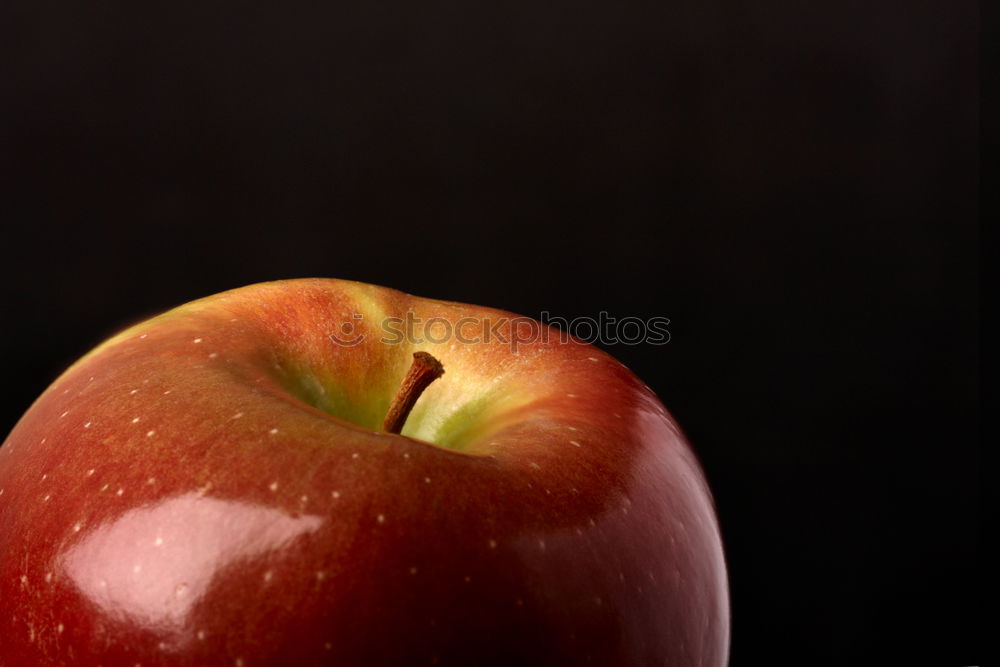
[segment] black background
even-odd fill
[[[969,0],[612,2],[549,0],[502,2],[92,2],[13,0],[0,9],[0,164],[4,170],[0,279],[2,386],[0,425],[6,431],[61,369],[107,335],[137,320],[193,298],[265,279],[322,275],[374,282],[425,296],[490,305],[528,314],[670,317],[668,346],[609,346],[659,393],[694,441],[716,495],[730,566],[733,619],[732,664],[968,664],[982,660],[976,634],[978,446],[977,8]]]

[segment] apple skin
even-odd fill
[[[22,417],[0,449],[0,666],[51,665],[457,665],[725,665],[729,653],[729,608],[725,562],[711,495],[695,457],[677,426],[655,395],[618,361],[590,345],[535,341],[521,345],[516,355],[503,341],[383,344],[379,321],[411,311],[421,320],[514,317],[502,311],[414,297],[389,289],[345,281],[305,279],[253,285],[192,302],[121,332],[78,361],[53,383]],[[401,435],[381,433],[378,423],[417,349],[435,354],[447,371],[420,398]],[[353,346],[334,345],[329,336],[350,321],[365,340]]]

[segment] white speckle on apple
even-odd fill
[[[158,547],[163,545],[163,539],[161,536],[157,536],[154,541],[154,545]]]
[[[583,530],[580,528],[576,528],[575,531],[578,537],[583,535]]]
[[[237,658],[235,661],[235,667],[244,667],[244,660],[241,658]]]
[[[213,352],[208,355],[208,356],[210,359],[214,359],[218,357],[218,353],[214,352]]]
[[[594,357],[588,357],[589,360],[593,362],[598,362],[599,360],[598,358]]]
[[[94,472],[95,474],[95,469],[89,469],[86,474],[88,477],[93,476]]]
[[[141,572],[142,569],[141,564],[135,564],[133,567],[133,572],[137,574]]]
[[[407,452],[406,451],[403,455],[404,460],[405,459],[409,459],[410,458],[410,454]]]
[[[68,411],[64,411],[60,416],[60,418],[63,418],[69,414],[69,412]]]
[[[429,477],[425,477],[424,480],[425,483],[430,484],[431,482],[431,478]]]
[[[64,630],[64,625],[61,623],[57,625],[57,633],[62,634]]]
[[[326,572],[321,570],[316,572],[316,576],[317,580],[321,581],[325,580],[326,576]]]
[[[576,398],[577,396],[578,395],[573,393],[569,393],[565,395],[570,398]]]
[[[613,414],[616,418],[621,419],[622,417],[620,413],[616,412],[613,413]]]
[[[579,430],[577,428],[572,426],[567,426],[568,430],[575,432]]]
[[[276,492],[279,486],[277,481],[273,481],[269,486],[269,488],[272,492]]]
[[[123,488],[119,488],[116,493],[116,495],[121,496],[123,495],[124,491],[124,489]]]
[[[243,417],[245,413],[241,412],[236,412],[232,417],[232,419],[239,419]]]
[[[167,649],[167,644],[164,642],[159,642],[158,647],[161,651],[166,651]]]
[[[20,582],[23,586],[27,586],[28,582],[28,579],[26,575],[22,574],[20,578]]]
[[[380,524],[384,524],[386,519],[385,515],[380,513],[377,517],[377,523]]]
[[[150,430],[146,432],[146,437],[151,437],[155,434],[155,430]]]
[[[203,339],[201,338],[194,338],[192,342],[196,344],[201,343]]]
[[[489,539],[488,541],[488,545],[490,549],[496,549],[498,545],[497,541],[494,539]]]
[[[140,417],[136,417],[131,420],[133,424],[136,423],[137,423],[140,421]]]
[[[418,571],[418,568],[412,565],[409,569],[409,573],[412,575],[416,575]]]
[[[169,389],[163,392],[163,395],[169,395],[173,391]]]
[[[139,339],[144,339],[149,335],[144,333],[138,336]]]
[[[574,446],[577,447],[581,447],[580,443],[578,441],[574,440],[570,440],[569,443]]]
[[[533,461],[529,463],[530,467],[536,470],[540,470],[541,466],[537,463]]]
[[[129,394],[132,395],[134,395],[138,393],[139,389],[137,388],[135,389],[130,390]]]
[[[337,499],[341,498],[341,494],[339,491],[335,490],[331,492],[331,494],[332,498]]]
[[[200,497],[204,497],[213,487],[213,483],[209,482],[204,485],[198,489],[197,494]]]
[[[199,630],[196,635],[198,639],[203,641],[206,637],[206,634],[204,630]]]
[[[44,578],[46,582],[47,583],[51,583],[53,575],[52,572],[47,572]]]
[[[174,594],[176,598],[180,598],[186,595],[188,587],[187,583],[179,583],[175,588]]]
[[[538,539],[538,545],[540,550],[545,551],[546,549],[546,544],[544,540],[540,539],[539,541]]]
[[[43,502],[46,502],[50,500],[51,496],[51,495],[48,494],[43,497]]]
[[[47,472],[46,474],[42,474],[41,479],[41,481],[45,481],[47,478]]]
[[[272,435],[275,435],[279,433],[279,429],[277,428],[273,428],[268,432]]]
[[[351,454],[352,458],[353,459],[357,459],[361,456],[360,455],[358,452],[355,452]]]
[[[264,574],[263,578],[265,582],[269,582],[272,580],[273,576],[273,571],[269,570],[264,573]]]
[[[595,519],[591,518],[588,520],[588,524],[592,527],[595,527],[596,525]]]
[[[82,528],[82,523],[78,522],[74,524],[73,529],[74,532],[79,532]]]
[[[100,491],[102,492],[105,491],[109,488],[109,484],[105,484],[101,487]]]
[[[84,423],[83,428],[85,429],[89,429],[92,423],[93,422],[87,421],[89,422]]]

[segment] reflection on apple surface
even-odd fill
[[[272,550],[288,546],[290,542],[319,528],[325,519],[317,515],[292,516],[270,507],[208,497],[192,492],[128,511],[114,521],[96,527],[68,549],[61,559],[63,569],[75,586],[104,613],[174,634],[195,630],[187,623],[189,613],[211,585],[215,576],[232,566]]]

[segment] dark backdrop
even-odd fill
[[[982,659],[973,629],[978,600],[977,5],[967,0],[574,1],[146,2],[7,0],[0,11],[0,163],[4,169],[0,277],[1,427],[6,431],[64,366],[123,325],[193,298],[264,279],[325,275],[378,283],[426,296],[486,304],[529,314],[669,316],[672,339],[667,346],[610,347],[657,391],[689,432],[716,494],[730,564],[734,664],[968,664]]]

